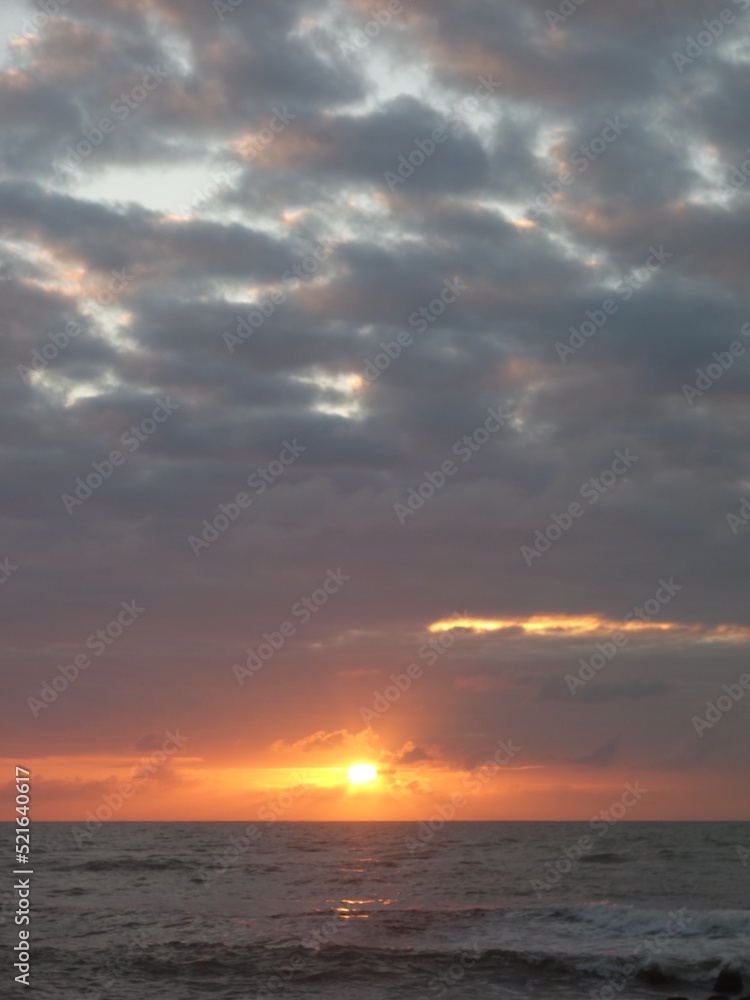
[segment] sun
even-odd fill
[[[377,770],[374,765],[361,763],[352,765],[348,768],[348,777],[351,784],[358,785],[374,781],[377,777]]]

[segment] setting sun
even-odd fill
[[[370,764],[355,764],[349,767],[348,772],[349,781],[353,784],[356,785],[374,781],[377,777],[377,770],[375,766]]]

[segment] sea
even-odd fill
[[[601,831],[576,822],[434,822],[427,824],[382,822],[320,823],[106,823],[82,836],[82,825],[37,822],[32,832],[30,995],[63,1000],[243,1000],[277,998],[319,1000],[518,1000],[552,998],[644,1000],[674,997],[707,1000],[722,969],[737,970],[744,979],[742,994],[750,996],[750,823],[617,823]],[[1,997],[25,995],[10,969],[11,944],[18,941],[8,874],[1,887],[3,944]],[[11,843],[12,825],[2,824],[3,843]]]

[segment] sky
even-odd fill
[[[9,2],[2,12],[0,200],[2,310],[0,532],[3,802],[9,817],[16,764],[31,770],[33,815],[39,820],[590,819],[620,802],[627,819],[750,819],[750,617],[747,600],[750,523],[748,235],[750,231],[750,0],[727,0],[726,8],[693,1],[397,0],[50,0],[45,7]],[[351,764],[374,765],[378,777],[356,784],[347,776]]]

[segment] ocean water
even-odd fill
[[[395,1000],[569,998],[644,1000],[674,996],[706,1000],[721,967],[741,969],[745,994],[750,994],[750,870],[741,852],[750,848],[750,823],[621,823],[600,832],[583,823],[450,823],[435,831],[409,823],[280,823],[275,824],[187,823],[109,823],[77,846],[73,824],[35,824],[32,836],[32,993],[43,997],[124,1000],[249,1000],[256,997]],[[2,996],[22,990],[13,983],[4,946]],[[3,894],[4,931],[14,931]],[[12,827],[3,824],[3,843],[10,843]]]

